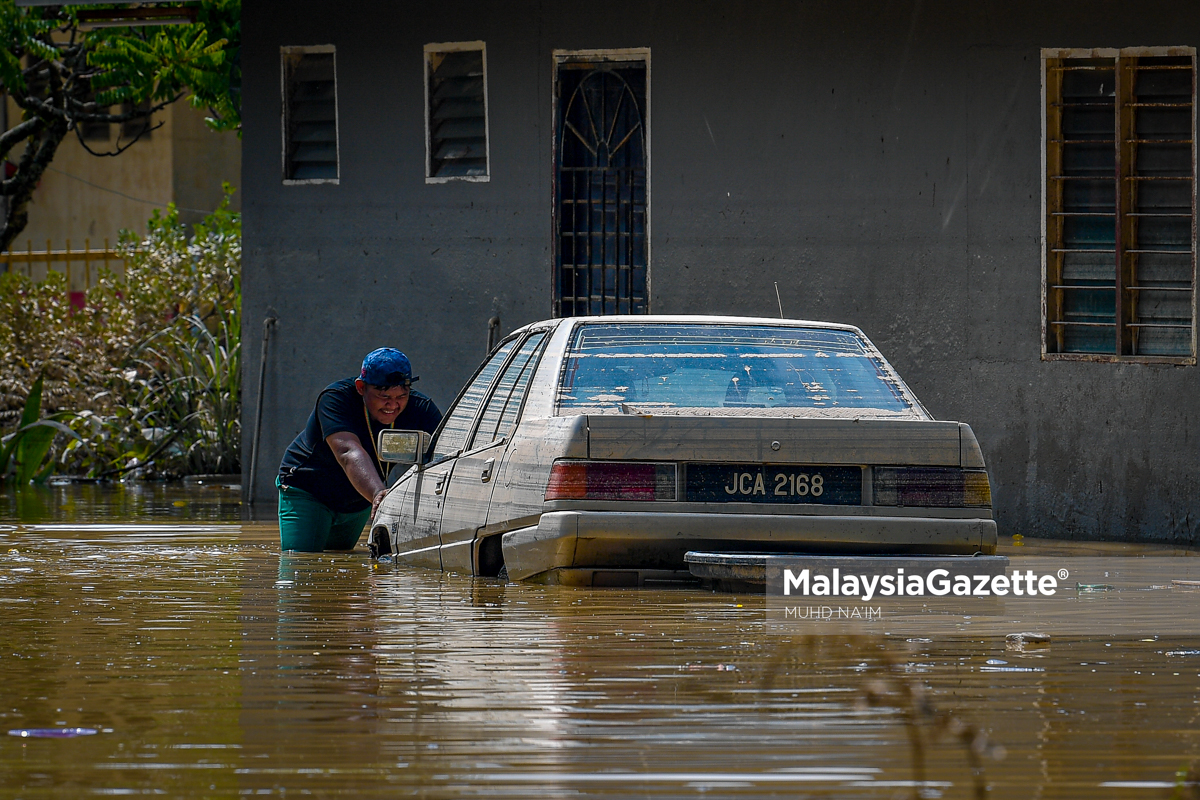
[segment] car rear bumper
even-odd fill
[[[502,550],[509,577],[521,580],[554,570],[597,568],[604,569],[687,570],[683,555],[690,549],[718,546],[727,551],[862,553],[995,553],[997,538],[996,522],[985,518],[950,519],[925,517],[781,515],[757,514],[599,512],[595,511],[554,511],[543,514],[537,526],[504,533]]]

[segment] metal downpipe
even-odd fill
[[[265,383],[265,374],[268,351],[268,346],[271,332],[278,320],[275,316],[269,315],[264,319],[256,404],[255,419],[252,442],[247,503],[252,509],[255,499],[255,491],[257,468],[257,461],[261,430],[261,422],[263,406],[263,395]]]

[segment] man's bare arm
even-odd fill
[[[361,495],[372,502],[372,519],[379,504],[386,492],[386,487],[381,479],[370,455],[366,452],[357,436],[350,432],[343,431],[326,437],[326,441],[353,486]]]

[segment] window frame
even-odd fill
[[[76,123],[79,130],[79,136],[86,142],[112,142],[112,123],[108,121],[88,121]],[[98,113],[112,114],[112,106],[97,108]],[[93,91],[88,98],[91,102],[95,102],[95,94]],[[103,130],[103,136],[99,135]],[[117,133],[120,134],[120,128]]]
[[[110,122],[92,121],[77,123],[80,137],[86,142],[101,142],[108,143],[112,141],[112,125]]]
[[[449,406],[441,421],[432,435],[428,453],[434,456],[447,423],[480,375],[484,370],[506,345],[513,343],[513,348],[500,359],[496,372],[483,389],[480,402],[470,419],[463,442],[464,447],[433,459],[424,466],[429,466],[459,457],[467,452],[465,446],[473,436],[483,409],[491,395],[494,387],[514,354],[519,348],[523,337],[528,332],[518,331],[507,335],[497,343],[473,372],[469,380],[465,383]]]
[[[280,46],[281,105],[281,158],[282,184],[286,186],[330,184],[337,186],[340,182],[341,159],[340,154],[340,118],[336,46],[332,44],[321,45]],[[300,179],[288,178],[290,104],[288,96],[288,73],[286,60],[289,55],[321,54],[329,53],[333,56],[334,94],[334,126],[335,136],[334,145],[337,175],[333,178],[316,178]]]
[[[1104,363],[1132,363],[1194,366],[1197,362],[1197,157],[1197,50],[1190,46],[1169,47],[1091,48],[1042,48],[1041,53],[1041,313],[1041,360]],[[1050,145],[1048,110],[1058,96],[1052,96],[1048,61],[1064,59],[1113,59],[1116,73],[1121,71],[1120,59],[1141,57],[1184,57],[1192,59],[1191,125],[1192,202],[1191,227],[1191,350],[1189,355],[1152,355],[1127,353],[1055,352],[1050,349],[1053,323],[1059,321],[1051,315],[1050,250],[1052,246],[1050,224]],[[1114,349],[1118,349],[1120,330],[1124,324],[1119,297],[1133,282],[1125,279],[1123,247],[1119,235],[1114,254],[1114,265],[1118,302],[1114,325]],[[1120,154],[1123,148],[1121,134],[1129,120],[1123,116],[1120,95],[1114,98],[1114,145],[1117,149],[1117,170],[1121,169]],[[1124,191],[1117,185],[1114,223],[1120,228],[1122,223]],[[1127,176],[1114,173],[1114,181]]]
[[[592,404],[564,405],[562,395],[566,389],[567,375],[575,366],[571,361],[578,358],[581,351],[579,345],[587,328],[619,327],[629,329],[642,328],[684,328],[722,330],[722,335],[736,329],[777,329],[784,332],[783,336],[804,331],[847,334],[854,339],[883,382],[914,416],[926,419],[934,419],[916,395],[882,353],[859,328],[835,324],[785,324],[711,321],[675,322],[659,320],[613,322],[598,318],[572,325],[559,356],[560,362],[555,381],[552,413],[557,416],[568,416],[574,414],[600,413],[595,410],[604,408],[606,404]],[[865,406],[856,409],[865,412],[873,409]],[[639,401],[624,401],[636,407]]]
[[[560,287],[558,252],[560,233],[559,173],[560,99],[558,91],[561,67],[574,61],[581,61],[642,64],[645,74],[645,106],[643,110],[645,182],[644,236],[645,240],[645,309],[637,314],[654,315],[652,210],[653,204],[652,129],[653,117],[651,48],[645,47],[595,49],[553,49],[550,74],[551,100],[550,116],[548,122],[552,139],[549,168],[551,177],[552,237],[554,244],[549,253],[550,286],[549,296],[553,318],[564,318],[562,311],[563,296]]]
[[[425,152],[425,183],[429,185],[458,182],[479,183],[490,182],[492,163],[490,153],[490,115],[487,52],[485,41],[480,40],[471,41],[432,43],[424,45],[422,58],[423,74],[422,89],[423,89]],[[430,57],[432,53],[444,53],[474,51],[478,50],[481,54],[483,73],[484,151],[485,168],[483,175],[441,176],[432,176],[433,160],[432,143],[433,137],[430,100]]]
[[[530,332],[511,353],[489,388],[489,392],[481,406],[467,440],[464,453],[483,449],[509,438],[519,423],[531,382],[537,371],[551,335],[549,330],[537,329]],[[522,353],[535,337],[540,337],[538,341],[534,342],[532,352],[514,379],[513,385],[509,389],[501,407],[492,436],[487,442],[476,442],[477,438],[482,431],[481,427],[502,385],[507,373],[513,366]],[[507,434],[498,437],[494,435],[503,423],[510,408],[514,411],[512,421]],[[522,377],[528,373],[518,401],[514,408],[512,398]]]
[[[135,141],[149,141],[155,128],[152,117],[148,113],[151,107],[150,100],[144,100],[137,103],[126,101],[120,105],[120,113],[124,115],[139,112],[147,112],[147,116],[123,121],[119,123],[117,141],[127,140],[131,143]],[[111,139],[111,130],[104,140],[107,141]],[[94,141],[101,141],[99,138]]]

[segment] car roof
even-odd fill
[[[855,326],[840,323],[768,317],[729,316],[725,315],[638,315],[576,316],[532,323],[521,327],[518,331],[551,323],[555,325],[597,323],[616,324],[679,323],[704,324],[745,324],[828,329],[846,331],[863,335],[861,330]]]

